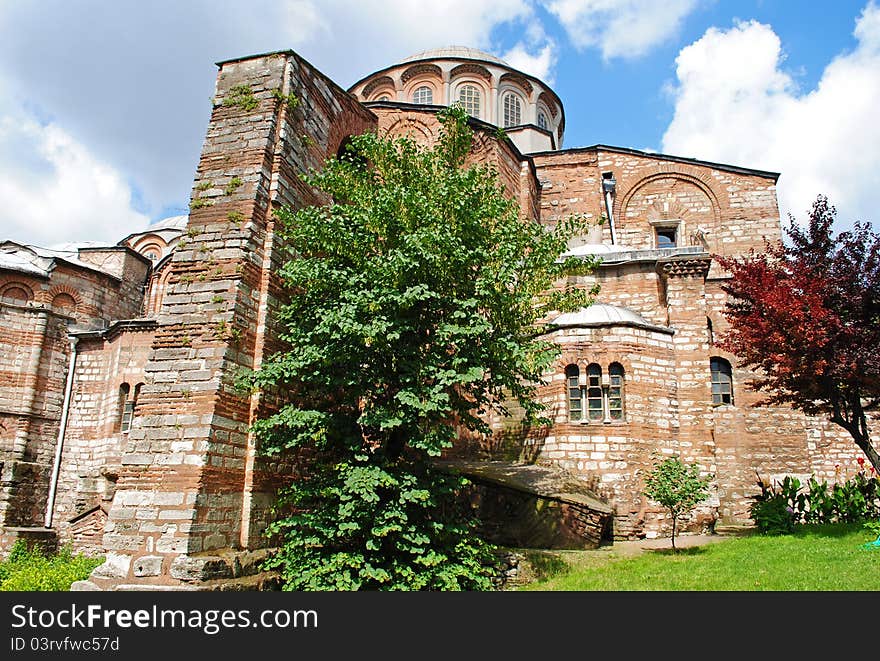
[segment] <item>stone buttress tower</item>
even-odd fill
[[[107,559],[80,588],[170,587],[239,573],[244,552],[266,545],[262,533],[277,489],[291,473],[290,468],[259,458],[249,427],[264,407],[258,396],[240,392],[234,385],[240,369],[254,369],[277,347],[272,319],[282,299],[278,271],[286,256],[275,234],[274,208],[284,204],[296,208],[321,201],[300,177],[336,153],[345,138],[376,128],[376,116],[293,52],[286,51],[220,62],[213,110],[195,179],[188,226],[174,253],[169,286],[161,310],[136,414],[122,460],[122,466],[103,540]]]

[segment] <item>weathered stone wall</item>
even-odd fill
[[[335,154],[346,137],[375,127],[375,117],[297,55],[287,52],[221,63],[213,111],[196,176],[188,227],[172,257],[169,276],[134,424],[123,452],[120,475],[104,538],[109,560],[93,576],[113,581],[172,582],[191,554],[265,544],[262,534],[274,490],[282,483],[285,467],[271,465],[258,457],[249,424],[265,409],[259,398],[242,393],[234,385],[239,370],[257,368],[265,354],[278,348],[271,323],[282,297],[278,270],[287,257],[276,236],[273,205],[299,206],[322,201],[299,176]]]
[[[69,416],[62,451],[57,493],[53,511],[53,524],[63,542],[73,542],[76,549],[84,541],[90,548],[95,542],[88,536],[74,536],[70,521],[96,507],[109,508],[115,489],[123,451],[128,435],[121,427],[124,398],[119,394],[122,384],[129,385],[129,397],[133,398],[139,386],[145,383],[145,368],[153,341],[155,326],[152,322],[142,321],[113,327],[106,333],[81,334],[77,347],[77,361]]]

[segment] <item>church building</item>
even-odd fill
[[[590,233],[571,242],[568,254],[602,257],[597,271],[576,281],[586,287],[601,286],[595,305],[551,319],[549,336],[561,352],[539,393],[554,424],[529,430],[515,417],[493,420],[492,438],[463,438],[448,457],[488,484],[555,503],[593,528],[584,544],[668,534],[669,526],[662,509],[642,495],[645,476],[657,460],[677,454],[711,477],[711,494],[686,524],[694,531],[747,522],[758,476],[844,479],[860,454],[849,435],[831,424],[784,407],[753,407],[760,397],[746,387],[753,376],[716,343],[726,329],[724,284],[729,277],[714,256],[743,256],[782,236],[776,193],[777,173],[610,145],[563,146],[566,123],[579,120],[548,85],[488,53],[452,46],[418,53],[342,88],[293,51],[269,53],[220,62],[213,107],[194,180],[189,215],[168,219],[110,245],[76,244],[46,248],[4,241],[0,253],[0,552],[22,537],[66,544],[107,558],[88,581],[91,589],[195,586],[257,573],[276,489],[295,475],[295,467],[260,455],[250,425],[268,409],[258,394],[243,394],[234,384],[240,369],[254,369],[279,346],[273,319],[285,296],[277,273],[287,256],[275,233],[274,208],[325,203],[299,176],[338,154],[347,138],[367,131],[408,136],[428,145],[438,139],[438,109],[459,103],[470,113],[475,131],[473,161],[492,164],[524,214],[550,227],[573,213],[596,220]],[[498,479],[521,470],[578,483],[586,496],[570,496],[577,486],[528,488],[528,478]],[[485,473],[480,466],[509,468]]]

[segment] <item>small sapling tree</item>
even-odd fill
[[[678,519],[693,510],[695,506],[709,496],[708,487],[711,477],[701,478],[698,464],[685,464],[677,457],[670,457],[656,464],[645,480],[644,494],[668,510],[672,519],[672,548],[675,549],[675,538]]]

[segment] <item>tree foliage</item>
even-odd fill
[[[677,521],[683,515],[689,513],[698,503],[709,497],[708,486],[710,478],[701,478],[699,464],[685,464],[677,457],[670,457],[656,464],[645,480],[644,494],[668,510],[673,522],[671,545],[674,550]]]
[[[749,385],[769,394],[761,404],[788,404],[808,414],[822,414],[847,431],[879,472],[880,458],[871,441],[866,416],[880,404],[880,237],[866,224],[857,223],[852,230],[831,236],[836,211],[822,195],[813,204],[806,229],[801,229],[791,217],[791,226],[786,229],[789,244],[768,245],[765,254],[752,254],[742,259],[720,259],[721,264],[731,271],[733,278],[724,289],[731,297],[725,312],[731,326],[721,346],[737,355],[743,365],[757,369],[764,375]]]
[[[523,218],[490,165],[465,166],[474,137],[462,109],[441,111],[441,137],[434,148],[421,147],[409,138],[383,138],[371,133],[353,138],[347,151],[307,179],[332,201],[328,204],[278,212],[292,256],[280,272],[292,296],[278,317],[287,349],[266,362],[254,378],[256,386],[287,392],[288,401],[277,413],[255,425],[263,451],[270,455],[299,454],[306,463],[301,478],[283,494],[281,506],[293,509],[273,523],[269,531],[282,536],[283,548],[273,561],[282,571],[290,589],[480,589],[489,587],[487,546],[477,539],[469,511],[456,499],[464,480],[435,470],[430,461],[451,445],[459,429],[488,432],[484,414],[491,410],[504,412],[501,402],[512,396],[533,420],[541,417],[534,390],[556,354],[554,345],[540,337],[542,317],[552,310],[572,310],[589,303],[594,292],[571,286],[555,286],[565,274],[592,269],[592,262],[560,258],[570,237],[585,230],[583,219],[570,218],[550,231],[533,219]]]

